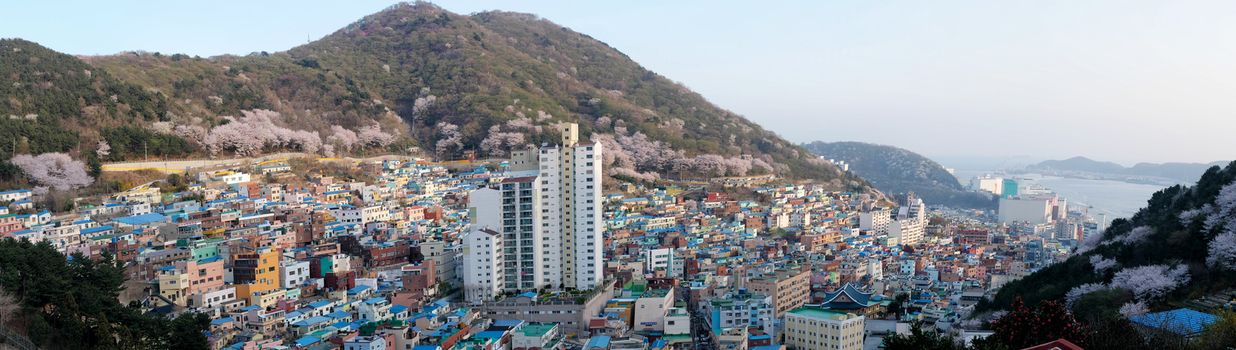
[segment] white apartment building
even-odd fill
[[[646,273],[650,273],[655,271],[662,270],[668,275],[672,275],[674,270],[673,266],[675,262],[673,249],[669,248],[660,248],[647,250],[642,253],[645,264],[644,268]]]
[[[898,217],[889,223],[887,229],[887,234],[891,237],[896,237],[902,245],[911,245],[920,243],[925,232],[927,222],[926,213],[927,211],[924,202],[911,194],[907,197],[906,205],[899,208]]]
[[[469,303],[477,304],[490,300],[501,291],[504,284],[504,278],[502,268],[503,256],[502,252],[503,242],[501,234],[491,229],[484,228],[470,230],[464,237],[464,247],[463,274],[465,298]]]
[[[512,152],[511,167],[512,172],[535,176],[537,182],[533,189],[540,204],[540,238],[542,285],[553,287],[571,287],[579,289],[591,289],[604,280],[602,273],[602,239],[603,227],[601,204],[602,167],[600,163],[602,149],[600,144],[579,142],[578,125],[569,123],[562,132],[562,144],[516,151]]]
[[[490,188],[474,190],[469,197],[469,214],[473,230],[489,229],[500,233],[503,249],[499,252],[502,256],[502,265],[503,283],[497,285],[503,291],[534,290],[546,285],[543,276],[545,269],[542,256],[547,247],[541,243],[541,203],[538,193],[539,185],[535,176],[525,176],[508,178]],[[465,259],[474,259],[472,255],[465,254]]]
[[[886,233],[888,227],[892,220],[891,215],[891,209],[887,208],[880,208],[865,212],[860,213],[859,228],[863,231],[869,231],[879,233]]]

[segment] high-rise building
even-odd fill
[[[464,289],[466,300],[471,303],[480,303],[492,300],[493,296],[504,289],[506,285],[506,272],[519,270],[503,268],[505,260],[504,249],[504,241],[499,233],[489,228],[473,229],[465,235],[463,251],[468,258],[463,261]]]
[[[551,265],[545,276],[547,282],[577,289],[591,289],[602,281],[602,237],[603,225],[601,208],[602,150],[600,144],[580,143],[577,124],[568,124],[562,132],[562,145],[543,147],[539,151],[540,177],[542,188],[543,235],[547,244],[543,245],[548,256],[561,252],[561,266],[557,269]],[[550,257],[548,261],[553,262],[554,257]]]
[[[542,276],[544,271],[542,257],[544,245],[541,238],[541,200],[538,193],[539,183],[536,176],[509,177],[490,188],[480,189],[472,192],[469,199],[469,214],[472,225],[472,231],[491,230],[500,234],[499,238],[504,249],[500,251],[502,262],[500,271],[503,277],[503,283],[492,284],[497,288],[508,291],[525,290],[534,290],[546,285]],[[478,251],[469,250],[465,255],[465,263],[472,258],[472,254]],[[465,275],[465,285],[469,284],[469,278],[476,280],[477,276]]]
[[[577,124],[568,124],[562,132],[562,143],[513,151],[506,179],[485,189],[473,191],[468,202],[474,230],[490,229],[501,233],[503,242],[501,291],[535,290],[541,287],[591,289],[603,281],[601,197],[602,167],[600,163],[602,151],[600,144],[580,143]],[[464,258],[470,260],[481,258],[470,251]],[[478,276],[464,276],[474,279]]]

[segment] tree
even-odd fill
[[[965,348],[962,344],[946,334],[933,331],[925,330],[921,321],[915,322],[911,325],[911,331],[909,335],[894,334],[883,338],[882,346],[887,350],[961,350]]]
[[[1206,258],[1207,265],[1218,269],[1232,270],[1236,270],[1236,232],[1230,230],[1217,235],[1208,245],[1208,254]]]
[[[994,340],[1013,348],[1023,348],[1063,338],[1075,342],[1079,342],[1085,339],[1087,331],[1083,324],[1075,320],[1073,316],[1063,304],[1057,301],[1043,301],[1035,308],[1027,307],[1021,299],[1017,298],[1014,302],[1012,311],[1000,318],[992,322],[993,336]]]
[[[898,293],[890,304],[888,308],[887,313],[894,316],[899,318],[900,314],[902,314],[905,310],[904,305],[908,300],[910,296],[906,293]]]
[[[17,302],[21,309],[18,322],[25,323],[27,336],[40,347],[58,349],[208,349],[205,333],[210,321],[205,315],[186,314],[174,319],[144,314],[137,307],[121,305],[117,299],[124,283],[123,266],[105,251],[96,260],[77,254],[67,258],[46,242],[35,243],[8,238],[0,240],[0,292]]]
[[[39,184],[45,185],[61,191],[85,187],[95,180],[87,173],[85,164],[80,161],[74,160],[65,153],[45,153],[37,156],[25,155],[19,155],[12,158],[10,162],[22,170],[30,179]]]

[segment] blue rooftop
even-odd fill
[[[143,225],[156,222],[166,221],[167,217],[158,213],[137,215],[113,219],[114,221],[129,225]]]
[[[1197,334],[1202,332],[1205,327],[1216,322],[1218,316],[1186,308],[1182,308],[1173,310],[1142,315],[1131,317],[1130,320],[1134,323],[1145,327],[1167,331],[1186,336]]]

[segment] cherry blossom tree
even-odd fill
[[[1216,198],[1213,206],[1204,207],[1208,213],[1204,223],[1206,230],[1211,230],[1217,228],[1221,228],[1231,232],[1236,232],[1236,181],[1223,187]]]
[[[509,132],[495,131],[492,127],[489,135],[481,142],[480,147],[485,153],[494,156],[502,156],[507,154],[509,150],[515,147],[526,144],[525,135],[519,132]]]
[[[109,144],[106,140],[100,140],[98,143],[95,151],[97,156],[101,159],[109,155],[111,148]]]
[[[85,163],[72,159],[69,155],[62,153],[45,153],[35,156],[26,154],[14,156],[9,162],[21,169],[33,182],[59,190],[69,190],[84,187],[93,183],[94,179],[87,173]]]
[[[374,124],[360,128],[357,134],[360,144],[370,147],[385,147],[391,144],[395,141],[396,137],[393,135],[382,131],[379,124]]]
[[[419,97],[414,100],[413,107],[412,111],[414,116],[419,116],[429,108],[437,100],[437,96],[431,95],[427,95],[429,96]]]
[[[1138,226],[1126,233],[1112,238],[1100,244],[1112,244],[1119,243],[1127,245],[1134,245],[1142,243],[1151,235],[1155,233],[1154,229],[1147,226]]]
[[[1218,235],[1208,244],[1208,254],[1206,258],[1207,265],[1219,269],[1236,270],[1236,232],[1229,230]]]
[[[602,116],[596,119],[594,126],[599,130],[603,130],[612,127],[612,120],[607,114],[606,116]]]
[[[1120,306],[1119,313],[1127,318],[1144,314],[1149,312],[1149,309],[1144,301],[1131,301]]]
[[[331,129],[332,135],[328,139],[329,142],[337,144],[345,150],[350,150],[355,146],[361,142],[356,132],[347,129],[338,125],[332,125]]]
[[[1075,287],[1066,293],[1065,300],[1066,305],[1071,308],[1080,298],[1088,294],[1095,292],[1110,289],[1107,285],[1100,283],[1087,283]]]
[[[1130,290],[1138,300],[1154,300],[1167,294],[1189,281],[1190,277],[1187,266],[1179,265],[1173,268],[1166,265],[1148,265],[1136,267],[1126,268],[1116,273],[1112,279],[1111,286]]]
[[[273,122],[280,117],[279,113],[268,110],[242,111],[241,118],[227,117],[229,123],[213,128],[205,137],[203,141],[212,155],[224,151],[231,151],[238,156],[250,156],[258,154],[266,147],[290,149],[312,153],[317,152],[321,145],[321,139],[316,132],[292,130],[277,125]]]
[[[203,144],[208,132],[204,127],[196,125],[178,125],[174,127],[173,133],[182,138],[199,145]]]
[[[1113,259],[1107,259],[1100,255],[1093,255],[1089,257],[1089,260],[1094,269],[1095,273],[1102,274],[1109,270],[1113,268],[1117,265],[1117,261]]]
[[[452,154],[463,148],[462,135],[457,125],[446,122],[440,122],[436,125],[440,136],[439,140],[435,144],[435,152],[440,156],[444,157]]]

